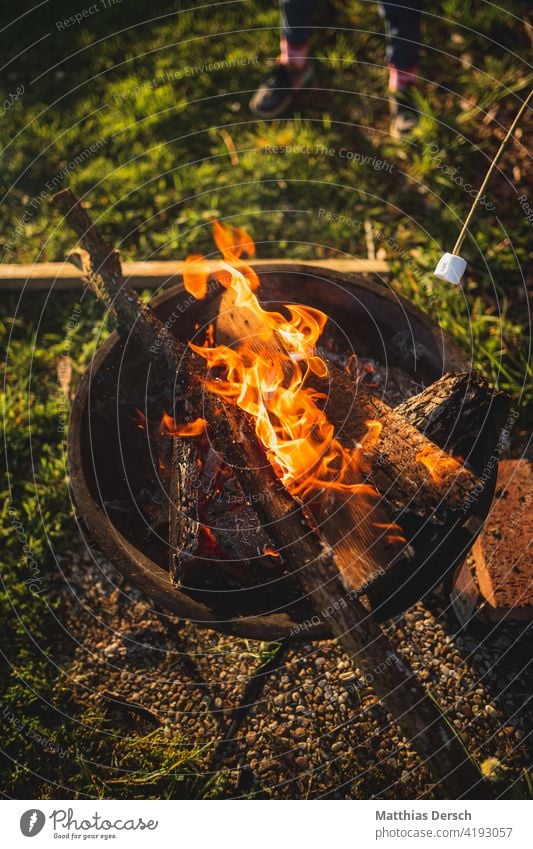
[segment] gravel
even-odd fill
[[[229,776],[230,797],[257,795],[272,798],[386,798],[413,799],[429,791],[427,772],[362,677],[359,669],[333,641],[289,645],[257,697],[247,704],[245,685],[259,666],[258,644],[206,630],[153,609],[137,590],[128,585],[103,558],[91,551],[74,552],[62,565],[68,586],[60,588],[65,624],[78,645],[66,673],[73,677],[73,697],[81,704],[101,703],[104,690],[149,709],[164,726],[166,737],[184,740],[192,747],[207,746],[202,763],[206,773],[224,770]],[[398,650],[410,663],[418,678],[444,709],[469,751],[480,763],[493,756],[502,764],[507,785],[517,780],[532,761],[527,735],[532,726],[532,710],[528,703],[532,682],[527,666],[530,658],[531,625],[502,624],[483,633],[461,632],[442,590],[387,625],[388,635]],[[227,735],[237,707],[245,707],[235,738],[228,744]]]

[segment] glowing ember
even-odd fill
[[[207,525],[203,524],[200,528],[200,538],[203,549],[205,553],[210,553],[216,555],[220,555],[221,551],[216,538],[212,530]]]
[[[449,475],[456,475],[464,471],[462,464],[462,458],[449,456],[445,457],[431,446],[427,446],[416,454],[416,459],[424,465],[429,471],[432,478],[437,484],[441,484],[445,482]]]
[[[354,379],[357,384],[361,383],[368,387],[375,387],[379,386],[379,379],[373,379],[376,371],[375,367],[370,362],[362,362],[357,355],[353,352],[350,356],[345,366],[345,371]]]

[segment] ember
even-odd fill
[[[136,407],[134,420],[140,429],[147,430],[151,438],[180,436],[187,437],[199,436],[204,432],[207,426],[207,421],[199,417],[189,422],[177,423],[168,413],[164,412],[159,422],[150,422],[144,414]]]
[[[361,383],[368,387],[375,387],[379,386],[379,378],[376,372],[376,365],[367,361],[363,361],[357,354],[352,353],[344,367],[347,374],[354,378],[357,384]]]

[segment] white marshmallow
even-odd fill
[[[459,256],[449,253],[445,253],[439,261],[435,269],[434,274],[437,278],[455,285],[459,285],[467,265],[466,261]]]

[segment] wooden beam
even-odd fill
[[[0,292],[18,292],[24,289],[35,291],[43,290],[48,291],[53,284],[54,290],[72,290],[81,289],[83,274],[66,259],[64,262],[48,262],[29,264],[0,264]],[[295,271],[318,267],[325,270],[332,270],[347,274],[389,274],[389,267],[386,261],[380,260],[358,259],[328,259],[304,260],[277,259],[254,261],[251,265],[259,271],[264,270],[274,271],[289,266]],[[137,289],[156,289],[165,288],[176,283],[183,273],[184,263],[180,261],[148,261],[144,262],[126,262],[122,264],[123,274],[130,287]],[[213,271],[220,267],[220,263],[213,261]]]

